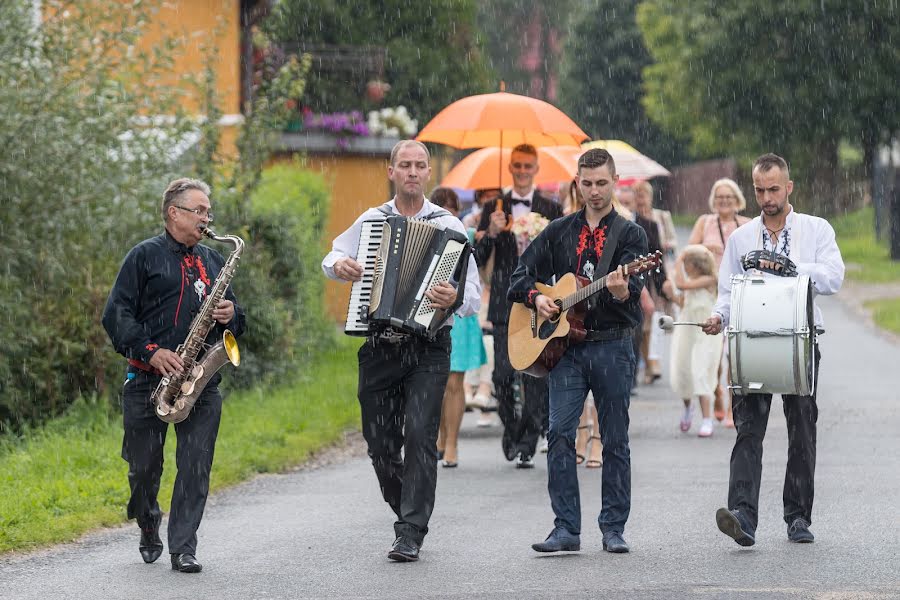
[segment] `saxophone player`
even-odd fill
[[[217,251],[199,244],[212,218],[209,185],[199,180],[182,178],[169,183],[162,199],[163,232],[134,246],[125,257],[107,302],[102,321],[116,351],[128,359],[127,377],[122,395],[124,433],[122,455],[129,465],[130,500],[127,509],[128,518],[135,518],[141,530],[139,551],[145,563],[155,562],[164,551],[159,531],[162,515],[157,499],[163,465],[163,450],[169,423],[159,418],[150,399],[161,379],[182,376],[186,365],[176,350],[186,339],[194,321],[227,261]],[[223,402],[217,386],[222,376],[215,373],[201,393],[188,417],[174,426],[178,444],[176,459],[177,470],[168,523],[168,545],[173,570],[194,574],[202,569],[196,558],[197,534],[208,494],[210,473]],[[245,316],[230,288],[211,311],[213,326],[207,342],[222,338],[225,328],[238,337],[244,330]]]

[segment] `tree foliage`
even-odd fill
[[[0,422],[44,417],[63,408],[74,396],[108,385],[111,350],[98,320],[120,257],[118,250],[131,242],[159,215],[158,192],[173,169],[171,151],[192,126],[179,109],[175,90],[162,90],[151,99],[139,82],[169,70],[165,45],[153,53],[140,53],[133,45],[153,13],[145,2],[43,2],[46,18],[38,28],[30,1],[0,2],[0,144],[0,254],[4,273],[0,280],[0,309],[6,321],[0,331]],[[146,115],[170,114],[166,121],[155,122]]]
[[[900,125],[900,102],[894,88],[900,76],[900,13],[895,2],[846,3],[839,0],[801,0],[787,3],[770,0],[754,3],[716,3],[705,0],[653,0],[640,3],[638,22],[655,63],[645,69],[647,92],[644,103],[649,116],[674,135],[688,135],[694,151],[700,156],[726,153],[747,156],[764,151],[776,151],[802,166],[810,185],[809,194],[834,208],[839,142],[844,137],[862,145],[867,132],[871,143],[886,140]]]
[[[306,44],[358,47],[383,46],[386,51],[384,78],[391,87],[384,100],[385,105],[405,105],[416,119],[423,123],[452,101],[467,95],[487,91],[488,73],[476,25],[476,3],[471,0],[446,0],[424,3],[413,8],[406,1],[336,3],[329,0],[285,0],[277,4],[265,26],[274,42],[281,45]],[[372,73],[353,63],[344,71],[323,67],[315,59],[308,78],[308,86],[302,101],[317,111],[328,112],[375,107],[364,95],[365,86]]]
[[[652,64],[650,55],[644,46],[635,18],[636,0],[592,0],[581,5],[571,16],[565,40],[561,85],[560,106],[594,138],[605,139],[621,139],[632,144],[664,164],[675,164],[681,160],[685,153],[681,144],[671,135],[665,133],[649,119],[642,104],[644,92],[642,70]]]

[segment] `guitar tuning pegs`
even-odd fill
[[[640,281],[641,280],[644,280],[644,276],[642,272],[639,276]]]
[[[660,267],[658,264],[656,268],[656,273],[660,273],[661,272]]]

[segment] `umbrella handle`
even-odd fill
[[[503,212],[503,202],[502,197],[498,197],[496,200],[495,212]],[[512,226],[512,215],[510,214],[507,219],[507,222],[503,230],[504,231],[510,231]]]

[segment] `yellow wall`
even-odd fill
[[[174,68],[171,77],[152,82],[146,82],[148,86],[176,85],[185,95],[184,108],[199,114],[202,104],[199,90],[180,79],[186,75],[198,82],[202,81],[207,57],[211,51],[215,68],[217,97],[221,111],[226,115],[238,115],[240,111],[241,84],[240,79],[240,21],[238,0],[167,0],[160,3],[161,8],[140,43],[142,49],[149,50],[156,46],[164,39],[174,39],[179,43],[173,56]],[[234,152],[234,143],[237,133],[236,124],[223,127],[222,150],[230,154]]]
[[[378,206],[390,199],[390,188],[387,172],[389,161],[387,157],[338,155],[308,155],[302,159],[303,167],[319,173],[324,177],[330,187],[331,199],[327,229],[325,236],[328,251],[332,240],[349,227],[364,210],[371,207]],[[343,323],[346,317],[350,290],[350,285],[328,280],[326,284],[325,302],[328,313],[334,320]],[[275,162],[292,159],[280,157]]]

